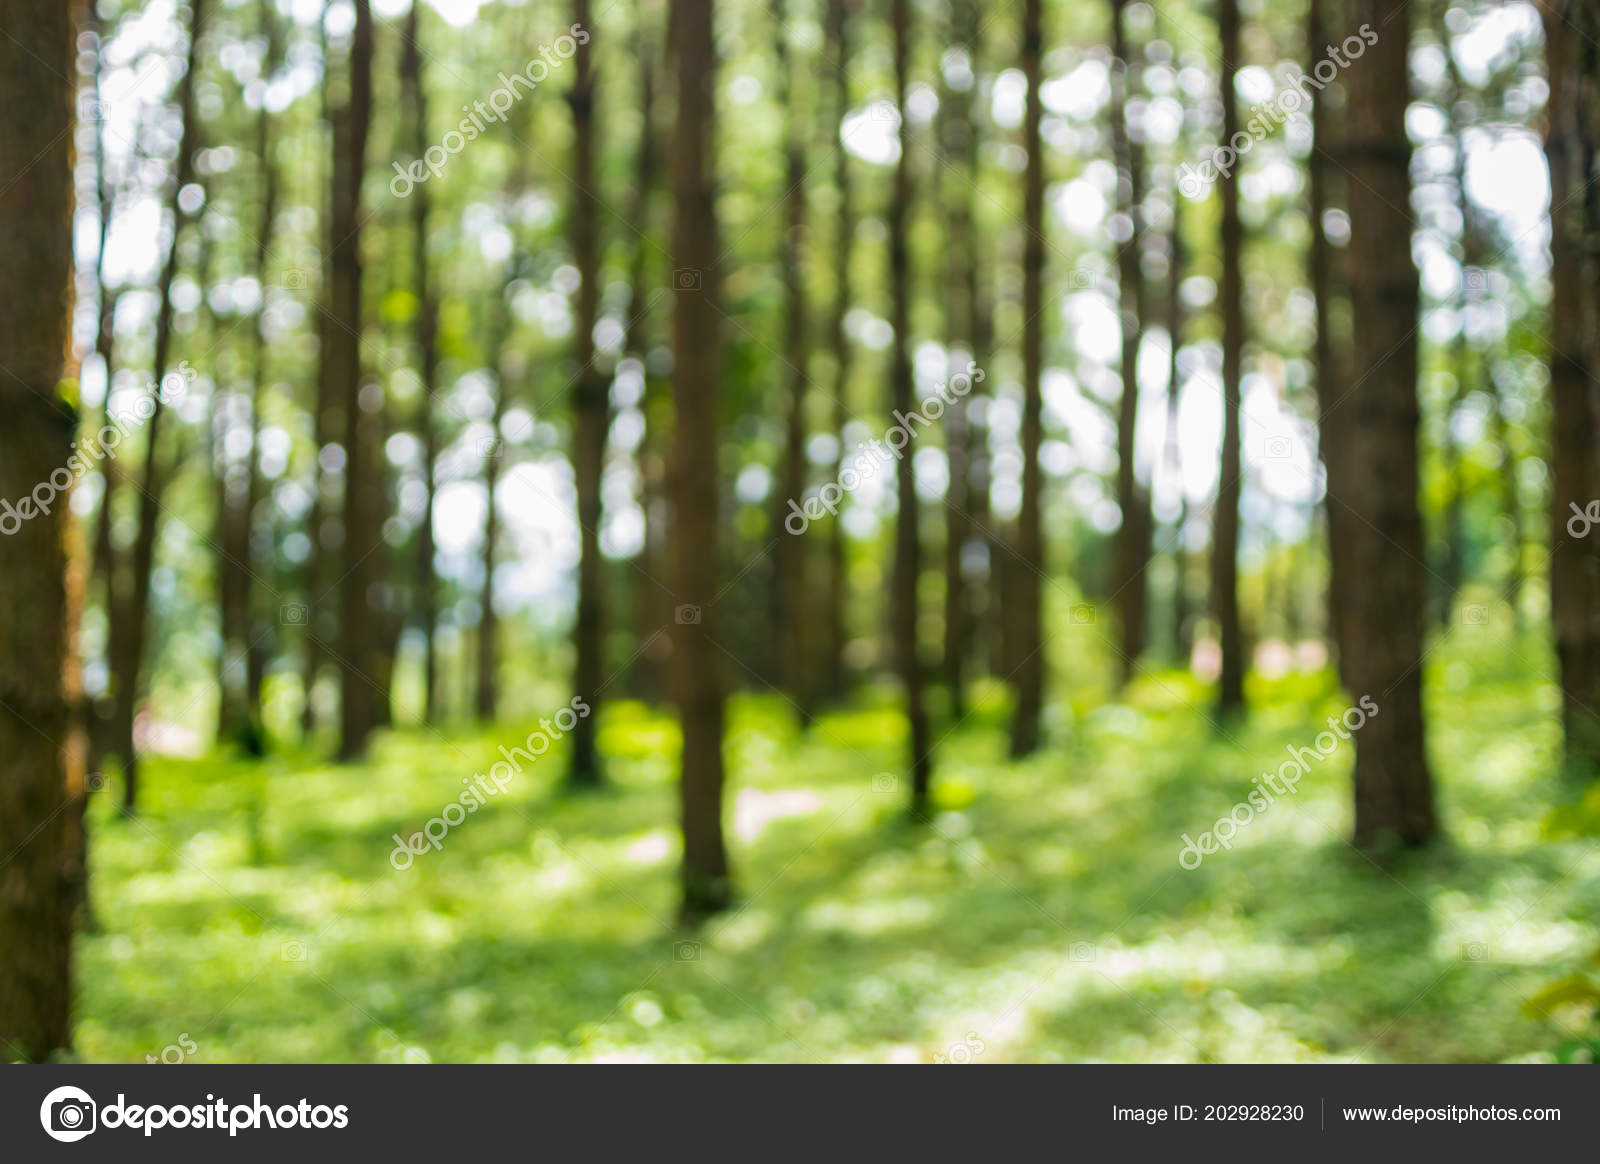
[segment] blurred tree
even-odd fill
[[[437,644],[438,602],[434,524],[439,434],[433,407],[438,386],[438,304],[429,257],[430,195],[426,182],[417,182],[411,190],[412,280],[416,304],[412,322],[420,386],[415,423],[419,449],[423,498],[416,539],[414,574],[414,613],[422,638],[422,723],[434,724],[439,714],[439,670]],[[410,145],[415,158],[421,159],[430,144],[427,116],[428,103],[423,79],[420,16],[422,3],[412,3],[401,38],[400,69],[401,93],[410,115]]]
[[[810,144],[805,130],[806,114],[795,79],[806,71],[792,59],[789,9],[786,0],[772,0],[773,43],[777,74],[777,102],[784,111],[784,227],[778,255],[782,283],[784,320],[782,357],[776,369],[781,389],[783,442],[778,475],[779,486],[773,522],[774,551],[773,560],[774,632],[780,639],[778,654],[780,684],[796,707],[803,727],[810,721],[814,688],[809,656],[809,567],[806,541],[784,529],[790,499],[800,500],[805,490],[809,337],[802,245],[807,229],[806,152]]]
[[[1013,759],[1025,758],[1039,747],[1043,703],[1044,653],[1042,640],[1042,579],[1045,569],[1042,532],[1042,477],[1039,458],[1042,435],[1044,220],[1044,159],[1042,135],[1042,0],[1024,0],[1021,42],[1021,68],[1027,87],[1022,138],[1027,157],[1024,181],[1022,326],[1023,400],[1020,440],[1022,445],[1021,510],[1018,520],[1017,547],[1006,600],[1014,605],[1011,648],[1016,654],[1015,680],[1017,697],[1010,733],[1010,754]]]
[[[604,575],[598,542],[602,517],[601,482],[609,421],[609,376],[597,366],[593,329],[599,317],[600,271],[597,156],[599,140],[594,118],[595,88],[590,34],[584,31],[577,37],[574,84],[567,97],[573,119],[574,143],[571,220],[574,258],[579,277],[574,335],[577,367],[573,384],[573,459],[580,537],[577,613],[574,628],[574,690],[597,711],[578,721],[573,730],[568,774],[571,785],[582,787],[597,785],[602,780],[596,740],[597,712],[603,684]],[[591,25],[589,0],[575,0],[575,26],[586,31]]]
[[[151,374],[153,411],[145,425],[146,450],[137,503],[137,525],[125,575],[128,589],[111,618],[110,668],[115,696],[111,747],[123,763],[123,813],[131,815],[137,808],[139,765],[135,735],[136,711],[144,689],[151,588],[159,526],[163,515],[160,499],[181,458],[169,466],[162,463],[159,437],[165,409],[160,386],[166,382],[173,337],[172,287],[180,265],[182,236],[191,212],[186,206],[186,191],[193,181],[199,138],[195,96],[199,66],[199,45],[205,32],[208,0],[190,0],[188,44],[184,72],[178,83],[177,99],[182,125],[168,201],[171,232],[159,281],[153,366]]]
[[[1144,153],[1141,128],[1133,124],[1129,104],[1139,96],[1140,72],[1127,33],[1129,0],[1111,0],[1112,83],[1108,114],[1113,156],[1118,170],[1117,214],[1128,236],[1115,239],[1119,274],[1122,390],[1117,415],[1117,450],[1116,497],[1121,517],[1115,544],[1116,570],[1113,582],[1121,633],[1120,668],[1122,681],[1131,679],[1145,645],[1151,539],[1150,500],[1136,476],[1136,444],[1139,396],[1138,359],[1146,316],[1145,292],[1141,266],[1144,235]]]
[[[340,401],[343,415],[344,489],[342,517],[343,573],[339,581],[340,760],[361,757],[378,717],[373,683],[379,649],[377,618],[371,604],[381,558],[379,433],[382,389],[363,380],[361,342],[362,314],[361,189],[372,110],[373,23],[369,0],[354,0],[355,21],[351,40],[346,99],[335,119],[330,217],[332,236],[328,382]]]
[[[896,514],[891,611],[891,637],[896,672],[902,686],[906,706],[911,784],[911,812],[920,815],[926,808],[931,772],[931,741],[924,699],[924,679],[918,641],[918,587],[921,563],[918,502],[913,452],[904,448],[896,463]],[[906,103],[911,73],[912,32],[909,0],[890,0],[890,31],[893,49],[894,105],[898,122],[898,150],[887,214],[893,347],[890,374],[890,411],[904,417],[912,411],[916,395],[911,351],[910,316],[913,291],[910,266],[909,221],[913,208],[913,162]]]
[[[1549,96],[1545,145],[1551,180],[1551,300],[1549,330],[1549,357],[1552,427],[1550,576],[1553,630],[1559,664],[1568,775],[1582,780],[1600,775],[1600,531],[1574,537],[1573,521],[1600,500],[1600,391],[1591,370],[1600,366],[1596,327],[1600,322],[1600,214],[1594,189],[1596,142],[1600,140],[1600,56],[1582,34],[1600,32],[1600,22],[1584,4],[1545,0],[1539,5],[1546,35]]]
[[[1238,558],[1242,477],[1240,419],[1244,332],[1242,258],[1243,242],[1239,203],[1239,177],[1244,155],[1240,152],[1218,178],[1221,207],[1221,274],[1223,427],[1217,497],[1214,510],[1211,555],[1211,609],[1218,622],[1221,656],[1218,702],[1218,713],[1230,716],[1244,709],[1243,677],[1246,664],[1240,618],[1238,586]],[[1236,88],[1240,59],[1240,20],[1238,0],[1218,0],[1217,13],[1220,47],[1221,148],[1229,148],[1240,131]]]
[[[677,127],[673,147],[674,213],[671,250],[674,263],[674,397],[676,408],[672,474],[676,592],[685,601],[676,612],[672,683],[683,729],[680,793],[683,838],[682,915],[689,922],[726,907],[732,896],[722,823],[724,696],[721,651],[713,638],[717,582],[718,484],[718,387],[721,381],[718,226],[716,209],[715,94],[716,58],[711,0],[673,0],[670,21],[677,81]]]
[[[1352,696],[1377,702],[1356,739],[1354,832],[1357,845],[1370,849],[1429,841],[1436,829],[1421,707],[1421,670],[1425,616],[1424,549],[1418,499],[1418,273],[1411,256],[1413,221],[1405,115],[1409,99],[1409,15],[1378,0],[1352,0],[1347,12],[1351,26],[1374,30],[1360,68],[1348,70],[1349,100],[1345,144],[1351,223],[1351,283],[1356,341],[1349,397],[1351,414],[1339,435],[1351,446],[1333,463],[1349,471],[1348,479],[1330,481],[1330,493],[1353,512],[1348,557],[1342,572],[1352,633],[1346,670]]]

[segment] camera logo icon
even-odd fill
[[[280,623],[287,626],[304,625],[309,625],[309,609],[307,605],[302,603],[289,603],[280,607]]]
[[[680,962],[691,962],[700,960],[701,945],[698,941],[686,940],[675,943],[674,950],[674,960]]]
[[[48,1135],[59,1142],[75,1142],[94,1132],[97,1125],[97,1104],[86,1092],[74,1086],[61,1086],[50,1091],[43,1100],[40,1110],[41,1125]]]
[[[699,625],[702,620],[701,608],[697,605],[686,604],[676,607],[675,614],[675,621],[681,625]]]
[[[703,291],[703,273],[697,268],[679,268],[674,271],[673,281],[675,290],[682,291]]]

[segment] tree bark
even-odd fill
[[[672,482],[674,501],[675,585],[682,603],[674,624],[673,685],[683,733],[680,803],[683,838],[682,916],[691,921],[727,906],[732,896],[722,823],[724,692],[721,653],[714,640],[718,526],[717,417],[721,364],[714,130],[715,56],[712,0],[673,0],[671,21],[677,73],[678,117],[673,158],[674,220],[671,246],[674,264],[674,390],[675,412]]]
[[[1353,0],[1349,25],[1383,30],[1358,67],[1348,71],[1347,159],[1351,226],[1351,284],[1356,342],[1347,416],[1339,427],[1349,449],[1334,464],[1349,467],[1349,480],[1329,482],[1334,505],[1347,504],[1353,516],[1345,571],[1351,637],[1347,673],[1353,699],[1371,699],[1377,707],[1355,738],[1355,843],[1366,850],[1425,843],[1436,831],[1421,704],[1421,670],[1426,601],[1423,533],[1418,501],[1418,274],[1411,257],[1410,146],[1407,134],[1409,15],[1378,0]]]
[[[1551,177],[1552,291],[1549,327],[1552,428],[1551,553],[1551,616],[1560,671],[1565,743],[1564,771],[1576,783],[1600,777],[1600,530],[1571,524],[1600,498],[1600,464],[1594,453],[1600,445],[1600,393],[1591,374],[1599,356],[1593,337],[1597,322],[1595,280],[1600,274],[1600,217],[1588,179],[1593,174],[1595,144],[1600,133],[1600,109],[1595,106],[1597,55],[1578,30],[1570,32],[1560,10],[1562,0],[1544,0],[1540,7],[1546,34],[1549,95],[1545,147]],[[1591,20],[1586,31],[1593,36],[1600,21]],[[1581,16],[1583,6],[1571,5],[1570,16]]]
[[[7,579],[7,600],[0,604],[0,951],[0,1055],[40,1062],[71,1045],[72,933],[83,859],[74,828],[85,792],[84,745],[72,709],[78,696],[73,637],[79,586],[69,586],[66,546],[71,521],[68,495],[59,483],[74,450],[76,411],[68,402],[78,370],[67,362],[72,311],[73,121],[76,7],[56,0],[0,0],[0,110],[0,155],[16,170],[0,188],[0,262],[19,290],[0,313],[0,348],[9,374],[0,378],[0,533],[0,577]]]
[[[1220,715],[1231,715],[1243,710],[1244,651],[1239,609],[1237,560],[1240,528],[1241,461],[1240,434],[1241,383],[1244,336],[1242,268],[1242,228],[1239,209],[1239,161],[1218,179],[1221,207],[1221,308],[1223,319],[1222,367],[1224,419],[1217,498],[1213,519],[1211,574],[1211,606],[1219,626],[1221,665],[1217,709]],[[1217,9],[1221,50],[1222,141],[1230,142],[1239,129],[1235,82],[1239,63],[1240,20],[1237,0],[1219,0]]]
[[[808,346],[808,301],[803,281],[801,244],[807,227],[806,138],[795,82],[796,67],[789,48],[789,16],[787,0],[772,0],[772,18],[778,77],[777,102],[785,111],[785,227],[779,254],[785,320],[781,371],[784,438],[778,476],[780,484],[774,514],[774,561],[775,633],[779,638],[779,684],[797,709],[802,728],[810,723],[814,688],[809,660],[808,573],[809,556],[804,535],[795,535],[784,529],[789,500],[800,501],[806,484],[805,448]]]
[[[849,419],[848,395],[854,352],[844,324],[854,298],[851,272],[856,216],[850,157],[843,140],[842,124],[850,108],[849,62],[851,58],[852,0],[826,0],[826,40],[833,44],[833,102],[826,128],[833,147],[834,180],[837,196],[833,242],[833,278],[835,289],[828,322],[828,345],[833,357],[832,395],[833,399],[832,431],[838,442],[838,453],[831,470],[831,479],[837,480],[845,465],[844,429]],[[846,689],[844,654],[848,638],[848,590],[846,545],[842,512],[827,523],[827,577],[823,618],[821,684],[829,699],[842,699]]]
[[[438,665],[436,635],[438,616],[438,587],[434,561],[436,554],[433,521],[439,437],[433,408],[438,376],[438,303],[433,285],[428,248],[430,209],[429,189],[426,183],[417,183],[412,191],[413,281],[417,304],[413,326],[421,388],[415,423],[421,453],[424,496],[423,512],[417,531],[414,568],[415,616],[423,637],[423,724],[435,724],[439,714]],[[420,4],[411,5],[402,39],[400,74],[403,99],[410,109],[413,153],[419,159],[429,146],[426,93],[423,82],[419,19]]]
[[[597,724],[603,675],[605,580],[599,545],[599,529],[602,518],[601,483],[609,419],[609,377],[596,366],[593,334],[599,311],[600,256],[599,252],[594,77],[590,44],[580,41],[574,60],[575,79],[568,97],[574,128],[574,157],[572,223],[573,253],[579,276],[575,330],[577,371],[573,389],[574,467],[581,548],[574,639],[575,661],[573,689],[593,710],[572,729],[568,782],[575,787],[595,787],[603,780],[597,742]],[[582,28],[590,27],[589,0],[576,0],[573,17]]]
[[[355,22],[350,51],[347,100],[335,123],[331,216],[333,228],[329,385],[342,398],[345,465],[343,508],[343,574],[339,582],[340,760],[353,760],[363,755],[378,715],[374,690],[379,650],[377,619],[370,595],[382,542],[378,510],[376,416],[362,408],[362,277],[360,193],[372,107],[373,24],[369,0],[355,0]]]
[[[1042,0],[1025,0],[1023,11],[1021,62],[1028,89],[1022,130],[1027,159],[1024,183],[1023,316],[1022,350],[1024,398],[1020,436],[1023,456],[1021,509],[1018,522],[1017,562],[1006,572],[1014,577],[1006,600],[1015,603],[1015,636],[1011,645],[1021,663],[1016,673],[1017,700],[1010,736],[1010,754],[1013,759],[1025,757],[1038,748],[1043,697],[1042,590],[1043,557],[1040,447],[1042,440],[1044,193],[1042,127]]]
[[[1118,408],[1116,497],[1122,519],[1115,541],[1116,575],[1114,580],[1121,635],[1120,677],[1125,684],[1131,678],[1145,647],[1151,530],[1150,499],[1137,479],[1135,462],[1139,390],[1137,364],[1146,312],[1140,252],[1143,234],[1144,152],[1128,121],[1128,103],[1138,87],[1139,70],[1134,61],[1126,30],[1128,0],[1111,0],[1113,64],[1111,98],[1108,113],[1113,153],[1118,170],[1118,212],[1130,221],[1130,235],[1118,248],[1120,303],[1122,393]]]
[[[908,721],[912,812],[919,815],[926,810],[931,773],[930,736],[924,701],[924,679],[918,647],[918,584],[920,577],[919,505],[916,492],[913,449],[901,449],[896,468],[897,504],[894,565],[891,600],[891,636],[897,672],[903,687]],[[910,310],[912,296],[908,228],[913,196],[911,144],[906,117],[911,47],[911,17],[909,0],[891,0],[891,33],[893,44],[895,108],[899,117],[899,156],[895,168],[888,217],[891,319],[894,334],[890,376],[891,410],[903,416],[914,407],[915,388],[911,355]]]

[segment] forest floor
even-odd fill
[[[1089,687],[1051,708],[1049,749],[1023,764],[1007,764],[1000,688],[978,684],[973,714],[939,743],[933,820],[909,822],[899,769],[902,725],[887,692],[822,718],[802,737],[780,697],[737,697],[730,708],[728,828],[741,905],[693,934],[676,931],[675,724],[666,714],[631,703],[608,704],[601,725],[611,787],[578,797],[560,794],[561,752],[549,752],[398,872],[393,835],[417,832],[535,723],[473,734],[406,731],[380,737],[369,764],[344,768],[288,752],[254,765],[229,759],[152,761],[145,815],[123,822],[104,793],[92,809],[93,895],[99,930],[81,938],[77,1056],[89,1061],[594,1061],[1488,1061],[1550,1058],[1561,1032],[1524,1011],[1526,999],[1593,951],[1600,914],[1600,846],[1543,837],[1554,788],[1556,696],[1545,666],[1499,644],[1436,650],[1427,668],[1444,843],[1379,867],[1348,846],[1350,745],[1346,742],[1196,870],[1180,868],[1181,834],[1198,837],[1346,705],[1326,672],[1251,683],[1251,717],[1219,731],[1207,718],[1203,689],[1179,672],[1144,676],[1120,703],[1100,706]]]

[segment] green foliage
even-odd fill
[[[1475,1061],[1550,1058],[1548,1016],[1520,1005],[1553,975],[1592,974],[1597,889],[1592,842],[1545,837],[1553,708],[1536,697],[1546,679],[1505,640],[1492,645],[1457,636],[1432,652],[1428,687],[1447,844],[1380,869],[1347,847],[1350,748],[1347,743],[1194,872],[1179,868],[1180,835],[1205,830],[1247,794],[1252,779],[1347,706],[1326,673],[1257,682],[1253,718],[1219,731],[1207,720],[1208,692],[1159,672],[1143,675],[1126,701],[1057,719],[1056,746],[1022,765],[1004,764],[1004,695],[981,684],[972,721],[941,740],[931,823],[906,821],[899,715],[871,701],[826,715],[802,734],[778,699],[741,696],[729,707],[729,830],[740,904],[697,932],[677,931],[676,724],[657,710],[622,701],[606,707],[600,736],[613,786],[596,796],[561,797],[559,744],[399,873],[389,863],[394,836],[415,833],[536,724],[508,724],[488,734],[382,736],[368,765],[338,768],[289,752],[252,765],[217,759],[151,763],[146,816],[122,822],[102,795],[93,810],[93,893],[102,930],[83,938],[78,1054],[89,1060],[139,1061],[188,1034],[198,1061],[935,1060],[977,1034],[977,1060]],[[1546,1010],[1594,1001],[1565,978]]]

